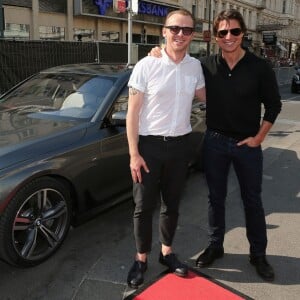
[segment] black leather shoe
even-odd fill
[[[188,267],[179,261],[174,253],[171,253],[167,255],[163,256],[163,255],[164,254],[160,253],[159,260],[160,263],[168,267],[170,271],[179,276],[184,277],[187,275],[188,271]]]
[[[267,262],[266,257],[267,256],[251,256],[250,254],[250,263],[255,266],[257,272],[259,276],[263,279],[267,281],[273,281],[275,276],[274,273],[274,271],[271,265]]]
[[[137,289],[136,288],[143,283],[144,279],[143,275],[144,273],[147,269],[147,260],[146,262],[138,261],[136,260],[132,266],[128,274],[127,281],[129,287]]]
[[[204,267],[208,266],[213,263],[215,259],[220,258],[224,255],[224,250],[223,248],[219,248],[207,247],[202,254],[200,254],[196,261],[196,266],[199,267]]]

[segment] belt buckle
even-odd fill
[[[168,141],[168,137],[167,136],[163,136],[163,141],[166,141],[164,142]]]

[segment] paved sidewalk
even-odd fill
[[[269,239],[268,250],[268,258],[276,273],[276,280],[272,283],[263,282],[257,275],[254,268],[248,261],[248,243],[245,236],[244,215],[240,199],[238,185],[234,173],[230,175],[227,205],[227,232],[224,245],[226,254],[223,259],[217,260],[212,267],[203,269],[201,271],[224,284],[254,299],[273,300],[295,300],[300,293],[300,246],[299,229],[300,219],[299,215],[300,185],[299,179],[300,169],[300,103],[285,103],[285,108],[263,145],[264,153],[264,171],[263,194]],[[203,174],[196,173],[190,176],[185,193],[179,225],[174,246],[181,259],[185,259],[190,266],[194,266],[195,259],[206,245],[207,219],[207,191]],[[103,286],[101,285],[101,298],[97,292],[97,299],[120,299],[117,295],[122,289],[129,268],[132,262],[133,249],[129,252],[124,253],[126,240],[117,245],[115,250],[125,261],[124,271],[117,285],[111,282],[106,284],[109,288],[106,296],[103,292]],[[103,280],[104,263],[103,259],[94,265],[74,299],[95,299],[96,295],[88,296],[93,279]],[[157,255],[159,251],[159,245],[155,244],[149,260],[149,269],[146,274],[146,283],[152,280],[164,269],[157,263]],[[287,122],[286,116],[287,111],[290,117],[294,110],[299,112]],[[124,296],[130,294],[131,290],[124,286]],[[105,266],[111,267],[111,262]]]
[[[244,216],[239,194],[239,190],[234,175],[230,178],[230,189],[227,204],[227,232],[224,245],[226,253],[224,259],[216,261],[213,267],[204,270],[205,273],[227,285],[255,299],[292,300],[297,298],[300,292],[300,243],[299,232],[300,218],[299,214],[300,210],[300,174],[300,121],[288,121],[281,116],[263,145],[264,153],[263,197],[267,223],[268,235],[268,259],[275,269],[276,277],[274,283],[266,283],[259,279],[251,265],[247,263],[248,245],[245,237]],[[300,109],[300,103],[296,104]]]
[[[199,270],[222,283],[252,298],[260,300],[294,300],[299,298],[300,290],[300,240],[299,236],[300,212],[300,102],[286,101],[282,112],[263,145],[264,153],[263,197],[267,222],[269,243],[268,248],[268,258],[275,270],[276,278],[273,283],[264,282],[257,275],[254,268],[248,261],[248,243],[245,236],[244,215],[240,199],[238,186],[234,173],[230,174],[227,204],[227,231],[225,239],[225,256],[209,268]],[[37,267],[26,269],[17,269],[0,262],[0,300],[122,300],[133,291],[126,286],[127,273],[132,264],[135,252],[132,223],[133,206],[131,201],[126,202],[71,231],[62,248],[50,259]],[[178,229],[174,243],[174,249],[182,260],[193,267],[197,256],[207,244],[207,190],[203,173],[192,173],[188,179],[182,203]],[[147,284],[155,279],[166,268],[158,263],[159,248],[157,229],[158,216],[156,212],[153,227],[153,249],[149,259],[149,267],[145,275],[145,280]]]

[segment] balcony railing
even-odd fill
[[[287,25],[282,24],[278,23],[274,24],[257,24],[256,29],[258,32],[267,31],[271,31],[280,30],[287,26]]]

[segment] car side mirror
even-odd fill
[[[113,113],[111,119],[111,124],[115,126],[126,126],[126,119],[127,111],[120,111]]]

